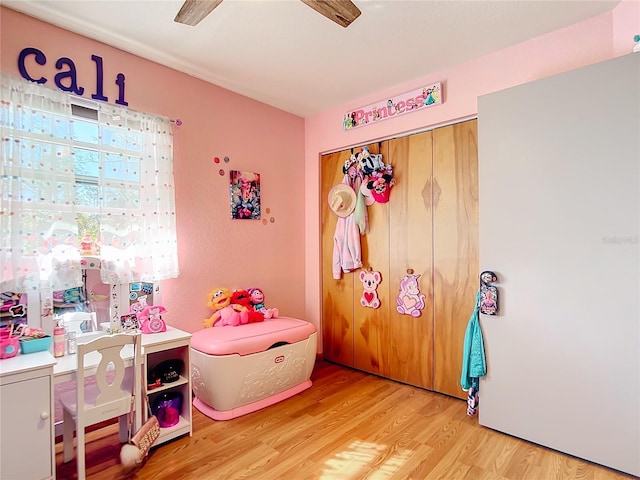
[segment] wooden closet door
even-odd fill
[[[360,271],[354,272],[354,367],[361,370],[380,375],[386,376],[386,366],[388,355],[388,324],[390,308],[396,309],[390,302],[395,302],[395,298],[390,298],[390,285],[392,280],[389,276],[389,204],[374,203],[367,208],[369,223],[369,228],[365,235],[361,235],[362,257],[364,270],[371,270],[381,272],[382,281],[377,290],[380,308],[363,307],[360,302],[364,292],[364,287],[359,277]],[[368,145],[370,153],[382,153],[384,163],[388,161],[388,142],[382,142]],[[357,152],[362,150],[358,147]]]
[[[321,157],[321,222],[322,250],[322,317],[323,339],[323,354],[325,359],[348,366],[353,366],[353,326],[354,292],[354,274],[342,274],[341,279],[337,280],[333,279],[332,264],[335,229],[338,217],[332,212],[328,205],[327,198],[329,192],[334,185],[342,182],[344,176],[342,170],[345,160],[349,159],[351,152],[348,150],[326,155]]]
[[[389,160],[393,166],[396,183],[391,192],[389,207],[390,306],[387,337],[388,361],[384,372],[385,376],[409,384],[429,389],[433,389],[433,307],[432,286],[432,222],[431,218],[432,132],[426,132],[405,137],[389,140]],[[397,313],[396,306],[400,282],[410,270],[420,275],[418,280],[421,293],[425,294],[425,307],[419,317]]]
[[[434,219],[433,224],[434,294],[434,390],[466,400],[466,393],[461,389],[460,382],[464,336],[469,319],[474,307],[476,294],[479,286],[478,230],[478,174],[477,151],[477,120],[466,122],[436,129],[433,133],[433,177]]]

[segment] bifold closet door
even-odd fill
[[[333,186],[342,182],[344,176],[342,172],[344,162],[350,158],[350,150],[321,156],[321,219],[322,255],[322,307],[323,355],[328,360],[348,366],[353,366],[354,356],[353,332],[354,294],[354,278],[353,274],[342,275],[341,279],[337,280],[333,279],[332,266],[332,260],[335,231],[338,217],[329,208],[327,200],[328,194]]]
[[[396,299],[390,295],[390,286],[393,281],[389,274],[389,203],[379,203],[375,202],[367,208],[368,218],[368,230],[365,235],[361,235],[361,240],[363,267],[365,271],[370,270],[380,272],[382,281],[377,288],[377,294],[380,301],[380,308],[363,307],[360,302],[364,292],[364,287],[359,277],[360,271],[353,272],[354,280],[354,367],[361,370],[388,377],[389,337],[389,312],[391,308],[396,309],[392,304]],[[367,145],[371,154],[382,153],[384,162],[388,163],[388,141]],[[363,148],[359,147],[356,151],[360,152]]]
[[[461,390],[460,382],[464,336],[475,302],[476,294],[479,287],[478,232],[478,175],[477,120],[473,120],[436,129],[433,133],[433,227],[434,296],[433,300],[434,320],[434,390],[449,395],[466,399],[466,392]]]
[[[387,350],[388,360],[385,376],[401,382],[433,390],[433,343],[432,206],[432,131],[390,140],[388,161],[393,165],[396,184],[392,189],[388,205],[389,213],[389,265],[390,305],[388,321]],[[418,317],[397,313],[396,304],[401,280],[411,272],[418,275],[420,292],[425,295],[425,307]]]

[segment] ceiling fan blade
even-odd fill
[[[185,0],[185,1],[174,20],[175,22],[193,26],[197,25],[202,20],[218,6],[223,0]]]
[[[349,26],[361,13],[357,6],[351,0],[300,0],[304,3],[326,17],[345,28]]]

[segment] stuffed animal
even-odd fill
[[[225,288],[220,288],[212,291],[209,295],[208,306],[214,310],[214,312],[209,319],[205,319],[203,323],[205,328],[216,326],[224,326],[228,325],[235,326],[248,323],[248,311],[242,311],[236,306],[231,306],[231,292]]]
[[[262,322],[265,317],[263,312],[254,309],[251,300],[250,295],[248,291],[243,289],[235,289],[231,296],[231,305],[236,305],[238,306],[237,310],[242,311],[248,312],[248,323],[253,323]]]
[[[248,291],[253,309],[263,313],[265,319],[276,318],[279,316],[279,310],[276,308],[266,308],[264,304],[264,294],[262,290],[258,288],[250,288]]]

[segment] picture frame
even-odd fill
[[[120,317],[120,323],[122,331],[127,332],[134,332],[140,329],[139,323],[136,314],[132,313],[130,314],[124,315]]]
[[[230,176],[229,191],[230,195],[231,215],[231,219],[260,219],[261,215],[260,196],[261,198],[260,181],[260,173],[245,172],[236,170],[230,170]]]

